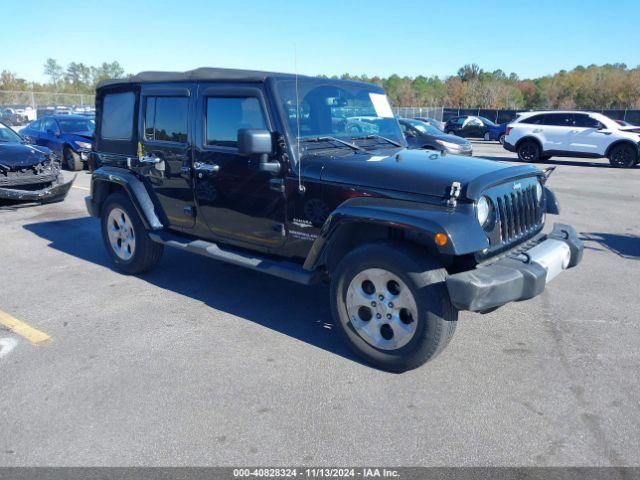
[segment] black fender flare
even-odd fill
[[[304,264],[305,270],[314,270],[325,262],[339,231],[342,227],[356,223],[384,226],[407,231],[432,243],[438,254],[450,256],[455,256],[473,253],[489,247],[489,240],[477,220],[474,205],[460,203],[455,207],[443,205],[434,205],[408,201],[382,198],[356,197],[345,201],[332,212],[323,225],[306,258]],[[434,239],[435,233],[445,233],[449,240],[444,246],[436,246]]]
[[[122,168],[107,166],[96,169],[92,174],[91,187],[92,196],[88,203],[93,204],[91,211],[92,215],[99,216],[103,204],[110,192],[110,184],[118,185],[129,197],[147,230],[159,230],[163,228],[162,222],[156,212],[154,204],[144,184],[138,177],[128,170]]]

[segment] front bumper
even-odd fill
[[[512,254],[502,258],[494,263],[477,267],[476,269],[451,275],[447,278],[446,283],[451,301],[457,309],[478,312],[486,311],[513,301],[520,301],[532,298],[542,293],[547,283],[564,270],[575,266],[581,261],[583,253],[583,245],[575,230],[570,225],[555,224],[552,232],[541,237],[535,246],[525,251]]]
[[[17,201],[50,203],[64,200],[77,176],[74,176],[69,182],[64,182],[61,174],[49,187],[39,190],[23,190],[19,189],[19,185],[15,188],[0,188],[0,199],[4,199]]]

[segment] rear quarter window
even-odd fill
[[[125,92],[105,95],[103,100],[101,130],[100,137],[106,140],[113,140],[128,141],[132,139],[133,132],[133,128],[135,96],[133,92]]]

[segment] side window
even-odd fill
[[[163,141],[183,143],[187,143],[188,109],[188,97],[164,97],[160,96],[156,97],[146,97],[145,108],[145,116],[144,135],[146,140],[155,141]]]
[[[37,131],[41,131],[42,127],[42,120],[37,120],[33,122],[28,126],[29,129]]]
[[[133,132],[134,106],[135,97],[133,92],[124,92],[126,93],[106,94],[103,100],[101,132],[101,138],[109,140],[131,140]]]
[[[543,122],[544,115],[535,115],[521,120],[516,123],[533,124],[542,124]]]
[[[399,123],[400,125],[401,131],[405,136],[407,133],[408,129],[407,125],[401,122]]]
[[[569,127],[573,126],[573,115],[571,114],[553,113],[555,114],[549,114],[545,116],[545,124],[547,125],[554,126]]]
[[[51,118],[43,120],[43,130],[46,132],[52,131],[54,132],[58,132],[59,130],[57,125],[55,121]]]
[[[237,130],[244,128],[266,129],[265,116],[259,101],[256,97],[208,97],[206,107],[206,145],[237,146]]]
[[[601,125],[599,121],[585,114],[576,114],[574,116],[575,122],[575,126],[579,127],[588,128],[600,128]]]

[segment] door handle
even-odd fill
[[[147,164],[157,164],[161,162],[161,159],[157,157],[147,156],[143,156],[138,159],[139,164],[140,163]]]
[[[194,162],[193,166],[196,172],[198,172],[198,178],[202,178],[204,173],[211,174],[219,172],[220,168],[219,165],[201,162]]]
[[[534,133],[539,133],[543,131],[541,128],[536,128],[538,129],[534,129],[533,132]]]

